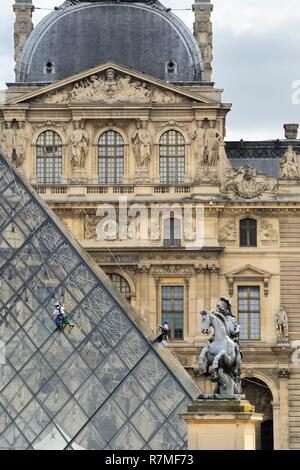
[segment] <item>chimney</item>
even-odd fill
[[[15,0],[13,7],[15,13],[14,36],[14,57],[16,65],[20,59],[23,47],[28,37],[33,30],[32,15],[34,10],[34,6],[32,4],[32,0]]]
[[[210,82],[212,78],[212,71],[213,49],[213,35],[211,18],[211,14],[213,10],[213,6],[210,0],[195,0],[195,2],[193,5],[193,10],[195,14],[194,35],[201,51],[202,58],[204,65],[204,79]]]
[[[298,134],[299,124],[284,124],[285,136],[286,139],[291,140],[295,140],[298,138]]]

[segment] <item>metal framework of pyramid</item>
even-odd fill
[[[1,345],[0,366],[0,449],[146,449],[186,449],[186,428],[179,415],[199,391],[190,377],[169,351],[151,345],[149,338],[151,334],[130,306],[111,285],[102,271],[72,238],[58,219],[3,157],[0,156],[0,338]],[[57,331],[51,316],[55,299],[63,300],[67,311],[75,326],[71,333]]]

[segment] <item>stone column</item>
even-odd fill
[[[263,420],[263,415],[255,413],[254,408],[248,401],[244,400],[198,400],[188,407],[187,413],[181,414],[181,418],[186,422],[188,430],[188,450],[194,450],[256,450],[256,433],[258,424]]]
[[[275,423],[275,416],[274,417],[274,424],[275,449],[289,449],[289,431],[290,427],[289,418],[289,384],[290,374],[289,370],[284,369],[280,369],[278,373],[279,383],[279,388],[280,406],[278,412],[278,416],[279,420]],[[274,415],[275,415],[275,408],[273,405]],[[280,428],[278,430],[278,424]]]
[[[138,308],[144,321],[149,325],[149,279],[150,265],[139,265],[137,269],[139,276],[139,306]]]
[[[20,59],[23,47],[26,41],[33,29],[32,15],[34,10],[34,6],[32,4],[32,0],[15,0],[15,4],[13,5],[13,9],[16,17],[14,27],[14,57],[16,64]]]
[[[195,4],[193,6],[193,11],[195,12],[194,35],[201,51],[202,58],[204,65],[204,79],[210,82],[212,78],[212,71],[213,49],[213,34],[212,29],[211,14],[213,10],[213,6],[209,0],[195,0]]]

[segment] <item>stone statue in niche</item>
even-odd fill
[[[218,130],[215,128],[211,128],[211,127],[206,130],[205,139],[205,156],[204,154],[205,165],[210,169],[215,168],[219,159],[220,145],[222,137]]]
[[[4,125],[4,128],[2,132],[1,141],[1,149],[6,157],[11,161],[13,161],[13,156],[15,152],[16,148],[16,135],[11,122],[6,121]]]
[[[19,168],[23,163],[26,157],[26,153],[28,142],[28,137],[25,131],[24,126],[24,122],[19,121],[21,122],[18,123],[18,127],[16,131],[16,135],[15,142],[16,140],[15,151],[15,155],[14,159],[13,159],[17,168]]]
[[[283,178],[295,178],[300,177],[300,159],[296,152],[294,151],[292,146],[288,146],[288,148],[282,159],[281,163],[280,164],[280,177]]]
[[[151,138],[150,133],[148,129],[148,121],[137,121],[137,129],[132,137],[133,149],[135,156],[138,169],[148,171],[151,157]]]
[[[205,163],[204,157],[205,149],[205,131],[202,125],[202,121],[197,121],[197,127],[192,136],[192,140],[194,141],[194,150],[199,167],[203,168]]]
[[[279,311],[275,314],[275,319],[277,328],[278,338],[282,340],[287,340],[289,336],[289,329],[288,316],[284,306],[282,304]]]
[[[89,139],[88,134],[84,129],[84,122],[74,121],[74,129],[71,135],[69,144],[70,148],[70,159],[73,169],[84,169],[87,156],[88,152]]]

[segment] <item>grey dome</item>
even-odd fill
[[[100,0],[91,2],[67,2],[43,19],[33,31],[24,46],[20,61],[17,65],[16,82],[50,82],[62,79],[104,63],[112,61],[164,80],[176,82],[190,82],[201,81],[203,68],[200,50],[192,34],[183,22],[159,3],[127,2],[118,3]],[[168,68],[168,63],[173,60],[173,73]]]

